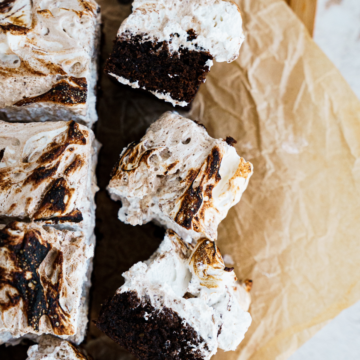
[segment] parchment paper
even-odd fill
[[[232,255],[239,278],[250,278],[254,281],[251,311],[253,322],[241,346],[236,352],[220,353],[215,356],[215,360],[286,360],[294,351],[332,318],[360,298],[360,284],[358,280],[360,257],[360,198],[360,104],[337,70],[313,42],[302,24],[282,0],[237,0],[243,14],[246,37],[239,59],[232,64],[220,63],[215,65],[196,98],[189,116],[204,123],[213,137],[231,136],[239,140],[236,146],[239,153],[254,164],[254,174],[241,202],[231,210],[219,229],[219,245],[223,254]],[[164,231],[152,224],[134,227],[117,221],[117,214],[120,204],[111,201],[105,190],[110,178],[110,172],[124,146],[142,136],[149,124],[173,107],[149,95],[111,81],[107,76],[102,75],[98,109],[100,118],[95,132],[102,145],[97,172],[100,191],[97,196],[97,245],[94,265],[90,320],[97,320],[101,303],[113,294],[123,282],[121,274],[136,262],[147,259],[161,242]],[[116,0],[98,0],[102,8],[104,39],[102,62],[109,54],[120,23],[130,13],[131,5],[122,5]],[[87,338],[84,346],[96,360],[131,360],[135,359],[90,324]],[[1,351],[5,360],[25,359],[26,348],[19,346]]]
[[[244,0],[238,2],[243,12],[247,34],[240,58],[232,64],[216,64],[196,100],[191,115],[205,124],[213,136],[222,137],[230,134],[238,140],[237,151],[254,165],[254,174],[240,204],[234,208],[220,226],[219,245],[223,253],[230,253],[235,260],[237,274],[242,278],[252,278],[254,282],[251,311],[253,323],[238,351],[217,357],[225,360],[266,359],[286,359],[328,321],[360,298],[359,266],[360,262],[360,197],[360,104],[348,85],[337,70],[310,38],[304,27],[282,0]]]

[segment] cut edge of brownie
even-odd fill
[[[156,42],[146,40],[146,35],[137,35],[132,37],[127,33],[116,39],[113,51],[105,66],[105,72],[112,76],[125,78],[129,83],[137,83],[136,87],[150,91],[156,96],[160,98],[171,97],[177,105],[185,106],[193,100],[200,86],[205,80],[206,76],[210,69],[208,61],[212,61],[213,57],[209,52],[199,48],[199,50],[190,50],[181,46],[178,52],[170,53],[168,41]]]
[[[165,359],[184,360],[198,360],[207,359],[206,355],[209,351],[206,343],[192,327],[187,324],[177,313],[166,307],[159,310],[152,306],[149,300],[140,299],[135,291],[128,291],[123,293],[117,293],[103,305],[98,321],[94,322],[99,329],[117,343],[139,358],[145,360]]]

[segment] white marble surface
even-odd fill
[[[338,68],[360,99],[360,0],[318,0],[318,6],[315,24],[314,39],[322,49]]]
[[[314,39],[322,49],[338,68],[349,83],[356,94],[360,99],[360,0],[318,0],[318,7],[315,24]],[[320,331],[309,341],[305,344],[294,354],[288,360],[360,360],[360,301],[343,312]]]
[[[310,340],[306,343],[294,354],[288,360],[360,360],[360,301],[348,309],[344,311],[320,331]]]

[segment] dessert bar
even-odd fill
[[[144,89],[149,91],[159,98],[178,106],[187,106],[194,98],[201,83],[205,82],[206,76],[214,62],[231,62],[238,57],[240,48],[244,38],[241,15],[238,6],[231,1],[213,0],[134,0],[132,14],[120,25],[112,54],[106,64],[105,71],[121,83],[136,88]]]
[[[0,217],[3,221],[17,219],[39,221],[47,221],[51,223],[64,223],[81,224],[92,229],[94,222],[94,195],[96,190],[94,170],[96,162],[98,144],[94,138],[93,132],[84,126],[74,122],[20,123],[8,123],[0,121]]]
[[[97,120],[96,105],[97,62],[100,33],[100,8],[94,0],[13,0],[1,2],[0,7],[0,119],[11,121],[20,121],[75,120],[91,126]]]
[[[220,251],[213,241],[204,239],[192,244],[185,242],[173,230],[168,230],[164,240],[157,251],[148,261],[135,264],[128,272],[124,273],[125,283],[103,307],[96,326],[116,342],[141,359],[184,359],[193,360],[208,359],[217,352],[217,347],[227,351],[236,349],[251,323],[251,317],[248,311],[250,303],[250,282],[241,285],[237,280],[233,268],[225,267]]]
[[[174,112],[167,112],[158,120],[150,126],[145,135],[138,143],[132,143],[121,153],[119,161],[114,168],[108,190],[113,200],[121,200],[122,206],[119,212],[119,220],[134,225],[142,225],[152,220],[174,230],[185,240],[190,242],[203,237],[213,240],[217,239],[217,231],[218,225],[226,216],[230,208],[240,201],[241,196],[247,186],[253,170],[252,164],[246,161],[237,154],[232,137],[225,140],[211,138],[204,127],[193,121],[185,118]]]
[[[0,343],[16,344],[23,338],[29,338],[36,341],[42,334],[51,334],[79,343],[83,340],[87,324],[87,296],[89,285],[89,279],[94,251],[94,245],[90,245],[83,232],[79,231],[58,230],[53,227],[42,224],[13,222],[0,230]]]

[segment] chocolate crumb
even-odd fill
[[[226,267],[225,266],[224,271],[228,272],[232,272],[234,269],[234,267],[229,268],[231,267]]]
[[[191,29],[187,31],[188,36],[187,37],[187,41],[191,41],[196,39],[197,37],[197,35],[193,29]]]
[[[237,142],[234,138],[230,137],[232,136],[227,136],[225,141],[226,141],[228,145],[233,146],[238,143]]]
[[[0,150],[0,163],[2,160],[5,152],[5,148],[4,148]]]

